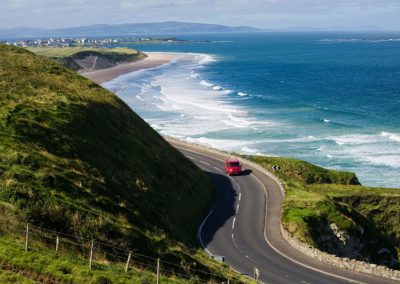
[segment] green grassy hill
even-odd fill
[[[136,50],[127,48],[100,48],[78,47],[31,47],[27,49],[38,55],[47,57],[75,71],[83,71],[96,70],[113,67],[119,63],[123,63],[136,61],[146,57],[146,55]]]
[[[196,263],[198,269],[223,273],[228,271],[211,263],[196,241],[196,230],[202,218],[213,200],[213,189],[205,174],[173,148],[115,95],[61,65],[23,49],[0,45],[0,217],[19,222],[26,222],[65,233],[112,243],[117,246],[131,248],[148,255],[161,256],[164,260],[176,263]]]
[[[400,241],[400,189],[374,188],[361,186],[355,174],[348,172],[329,170],[299,160],[283,158],[252,156],[250,160],[259,164],[269,170],[275,165],[280,166],[280,171],[272,171],[285,183],[286,195],[283,206],[282,221],[284,227],[297,238],[324,251],[340,256],[358,259],[399,269]]]

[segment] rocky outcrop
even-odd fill
[[[293,247],[303,253],[313,258],[325,263],[338,267],[356,271],[361,272],[368,273],[400,281],[400,271],[398,270],[391,269],[385,266],[381,265],[374,264],[346,257],[340,257],[324,252],[301,241],[294,237],[281,225],[281,231],[282,235],[287,242]],[[349,239],[342,233],[339,233],[340,230],[337,231],[342,240],[345,241]]]

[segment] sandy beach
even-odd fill
[[[147,57],[141,60],[137,61],[131,63],[121,64],[112,68],[104,69],[82,73],[81,75],[99,84],[109,81],[119,76],[136,71],[143,69],[147,69],[157,67],[170,62],[178,57],[179,55],[171,53],[160,53],[152,52],[150,53],[146,53]]]

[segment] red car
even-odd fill
[[[242,166],[238,160],[236,159],[229,159],[225,161],[225,172],[229,175],[235,175],[240,174],[242,170]]]

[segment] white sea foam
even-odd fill
[[[241,148],[241,151],[245,153],[246,154],[254,154],[259,153],[259,150],[245,146]]]
[[[233,91],[229,89],[224,89],[226,90],[220,90],[220,93],[224,95],[226,95],[232,93]]]
[[[216,61],[216,59],[211,55],[204,55],[203,53],[203,56],[198,63],[201,65]]]
[[[190,78],[195,79],[197,79],[199,76],[199,74],[195,72],[192,71],[190,75]]]
[[[387,137],[389,139],[393,141],[400,142],[400,135],[398,134],[391,133],[387,132],[381,132],[381,136],[383,137]]]
[[[218,149],[229,150],[234,150],[242,148],[249,144],[249,142],[247,141],[236,140],[226,139],[214,139],[203,137],[193,138],[195,137],[187,137],[185,140],[190,143],[191,143],[208,146],[212,148]]]
[[[344,38],[339,38],[335,39],[322,39],[317,41],[321,42],[338,43],[370,43],[389,42],[400,42],[400,38],[393,38],[381,39],[377,39],[357,38],[352,38],[348,39]]]
[[[198,83],[201,85],[207,87],[211,87],[214,85],[205,80],[202,80]]]
[[[400,155],[371,155],[363,157],[365,160],[372,164],[379,165],[383,165],[395,168],[400,168]]]
[[[375,143],[379,137],[375,135],[357,134],[349,134],[351,135],[347,135],[332,137],[330,137],[335,143],[339,145],[352,144],[358,144]]]
[[[332,121],[328,119],[324,119],[322,120],[326,123],[330,123]]]
[[[158,124],[154,123],[150,125],[152,128],[158,130],[163,128]]]
[[[394,133],[383,132],[379,134],[361,134],[345,135],[334,137],[328,137],[325,139],[335,141],[336,145],[325,145],[318,148],[318,149],[322,156],[334,159],[338,161],[344,160],[351,161],[352,163],[356,162],[359,166],[371,164],[369,165],[383,166],[395,168],[400,168],[400,147],[397,146],[398,138]]]
[[[211,88],[214,90],[222,90],[222,87],[217,85],[215,85]]]
[[[241,97],[245,96],[248,96],[248,94],[242,92],[238,92],[238,96],[243,96]]]
[[[322,138],[318,138],[314,136],[310,135],[308,136],[302,136],[294,138],[283,139],[279,139],[273,140],[270,142],[283,143],[281,142],[288,143],[300,143],[298,142],[304,143],[311,142],[319,140],[322,140]]]

